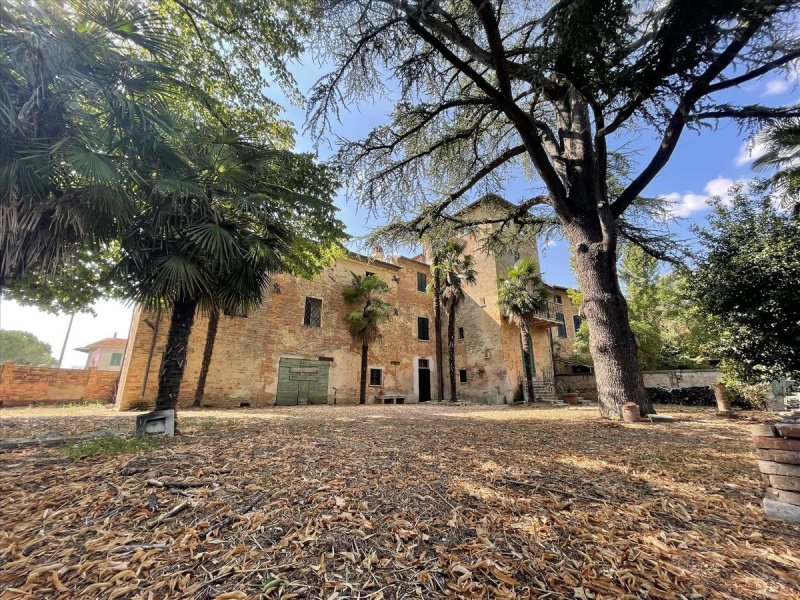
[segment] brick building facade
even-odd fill
[[[425,259],[366,257],[353,254],[341,259],[311,281],[284,275],[275,278],[261,307],[246,317],[221,317],[202,404],[219,407],[264,406],[305,403],[357,403],[360,365],[360,345],[352,340],[344,316],[351,310],[342,299],[342,291],[351,282],[351,273],[375,273],[391,286],[385,299],[392,305],[391,318],[382,327],[381,337],[369,347],[368,403],[387,395],[403,395],[409,403],[437,398],[432,298],[424,290],[432,274]],[[496,280],[522,255],[539,260],[535,242],[507,255],[498,256],[482,251],[484,231],[465,237],[478,274],[476,285],[465,287],[466,296],[457,313],[456,365],[459,383],[459,399],[489,403],[511,403],[521,392],[522,355],[519,332],[499,311]],[[118,409],[152,408],[158,386],[158,373],[169,326],[169,315],[137,309],[134,314],[117,397]],[[207,330],[207,317],[198,314],[190,338],[188,356],[179,398],[179,406],[191,405],[195,395]],[[537,379],[553,378],[553,358],[549,328],[558,326],[554,318],[545,314],[532,323],[533,364]],[[447,359],[446,331],[443,331],[445,370]]]

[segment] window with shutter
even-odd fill
[[[418,317],[418,340],[429,341],[429,319],[426,317]]]

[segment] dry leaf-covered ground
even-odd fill
[[[709,410],[662,408],[687,420],[678,423],[625,425],[600,421],[592,408],[558,409],[426,406],[316,407],[264,410],[181,412],[181,436],[146,453],[71,459],[59,448],[26,449],[0,455],[0,597],[71,598],[371,598],[800,598],[800,527],[764,520],[759,504],[760,489],[746,426],[765,416],[756,414],[730,422],[715,420]],[[4,409],[0,415],[0,438],[22,437],[45,429],[78,433],[104,428],[131,429],[133,416],[98,407],[67,409]]]

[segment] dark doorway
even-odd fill
[[[419,402],[427,402],[431,400],[431,389],[430,366],[428,359],[418,359],[418,378]]]

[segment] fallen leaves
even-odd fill
[[[761,492],[745,425],[702,418],[702,411],[683,411],[688,420],[666,426],[613,424],[599,421],[591,411],[430,406],[314,407],[248,412],[249,418],[225,418],[226,412],[214,412],[216,430],[205,426],[208,412],[181,412],[182,434],[169,445],[135,456],[112,456],[70,460],[49,448],[24,448],[5,455],[0,480],[5,496],[0,508],[0,598],[320,598],[324,599],[469,598],[793,598],[800,594],[800,527],[765,521],[758,504]],[[37,428],[83,432],[97,426],[97,419],[78,415],[23,418],[9,410],[3,424],[17,437]],[[114,426],[132,418],[108,415]]]

